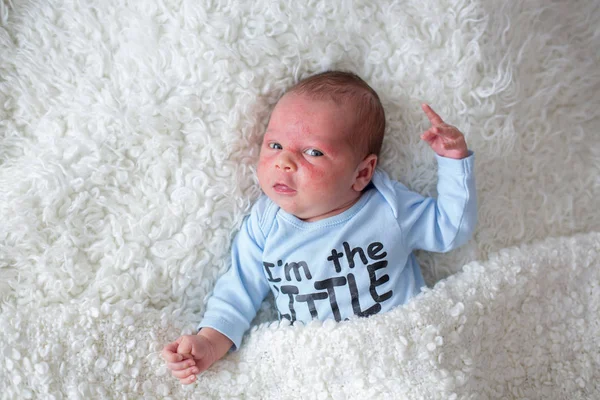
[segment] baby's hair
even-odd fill
[[[289,89],[286,93],[304,94],[316,100],[331,100],[338,104],[350,104],[355,110],[356,121],[351,140],[359,145],[361,149],[366,149],[366,155],[373,154],[379,156],[385,131],[385,112],[378,95],[366,82],[354,73],[341,71],[326,71],[303,79]]]

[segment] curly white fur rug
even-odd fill
[[[0,385],[0,399],[166,398],[363,399],[371,398],[444,399],[600,399],[600,232],[600,145],[597,132],[600,110],[600,3],[540,0],[503,2],[458,0],[356,1],[189,0],[85,1],[0,0]],[[194,329],[217,277],[227,269],[229,242],[259,192],[253,173],[261,137],[271,107],[285,88],[304,76],[329,68],[351,69],[366,79],[380,94],[387,112],[388,126],[382,165],[391,175],[423,194],[435,194],[436,173],[433,153],[418,139],[427,122],[418,105],[424,101],[464,132],[475,154],[480,208],[478,230],[470,243],[450,254],[418,254],[427,280],[433,288],[388,314],[339,323],[327,322],[293,327],[267,323],[274,318],[267,302],[240,351],[230,354],[187,388],[168,375],[158,352],[164,344]]]

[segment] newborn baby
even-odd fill
[[[288,90],[274,108],[262,144],[257,172],[259,182],[264,195],[257,200],[232,244],[232,266],[217,282],[197,334],[183,336],[165,346],[162,354],[174,376],[187,385],[230,350],[239,348],[243,336],[268,292],[273,292],[280,319],[307,322],[315,318],[341,321],[354,316],[364,317],[387,311],[410,300],[425,284],[413,250],[420,249],[437,252],[447,252],[463,244],[470,238],[476,223],[476,195],[473,169],[475,156],[467,148],[464,137],[458,129],[445,123],[427,104],[422,106],[432,126],[420,136],[438,156],[438,198],[431,198],[412,192],[376,167],[385,131],[385,114],[377,93],[358,76],[348,72],[330,71],[306,78]]]

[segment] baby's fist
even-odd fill
[[[186,335],[182,336],[175,341],[166,345],[163,349],[162,356],[171,372],[174,377],[179,379],[182,384],[192,384],[196,379],[196,375],[206,370],[215,362],[224,356],[233,343],[224,335],[210,328],[204,328],[196,335]]]
[[[165,360],[169,369],[174,377],[179,379],[182,384],[189,384],[194,382],[197,374],[207,369],[214,361],[214,352],[210,343],[207,339],[197,335],[183,335],[174,342],[167,344],[162,351],[162,356]]]
[[[428,143],[433,150],[440,156],[455,159],[461,159],[468,156],[468,149],[463,134],[455,127],[444,122],[439,115],[434,112],[426,103],[421,105],[432,125],[429,129],[422,134],[421,138]]]

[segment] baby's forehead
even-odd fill
[[[330,115],[335,120],[341,124],[346,125],[350,124],[354,125],[357,122],[355,117],[357,113],[357,105],[350,101],[345,101],[327,96],[320,96],[320,97],[303,94],[290,93],[281,98],[278,102],[273,112],[278,108],[278,117],[285,119],[292,116],[297,112],[308,111],[307,114],[312,114],[312,111],[316,110],[320,113]]]
[[[334,114],[334,118],[339,120],[345,124],[351,123],[353,125],[357,124],[356,118],[359,106],[354,99],[343,99],[338,96],[317,95],[306,93],[297,93],[291,92],[284,95],[277,103],[273,111],[277,110],[280,118],[285,118],[306,106],[307,104],[311,106],[317,105],[318,110],[328,114]]]

